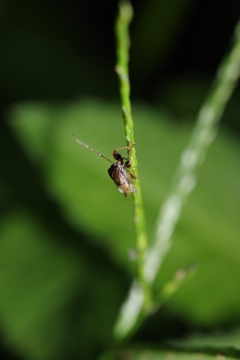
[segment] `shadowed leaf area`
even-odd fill
[[[189,359],[194,360],[205,359],[209,360],[214,359],[222,360],[227,359],[240,359],[240,351],[236,350],[232,348],[223,349],[219,348],[204,348],[200,349],[196,348],[192,348],[191,350],[185,349],[180,349],[174,348],[169,350],[161,349],[154,349],[148,350],[144,349],[140,350],[126,350],[119,356],[115,354],[108,354],[101,358],[101,360],[109,360],[120,359],[124,358],[126,360],[176,360],[187,360]]]

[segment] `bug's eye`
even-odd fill
[[[126,168],[130,168],[132,165],[131,161],[129,160],[125,162],[125,166]]]
[[[113,151],[113,155],[116,160],[118,161],[122,161],[122,158],[121,153],[120,155],[117,151]]]

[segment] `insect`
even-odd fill
[[[135,142],[132,146],[123,147],[113,150],[113,156],[118,162],[114,162],[110,160],[97,151],[87,145],[81,141],[73,134],[75,141],[80,144],[93,151],[103,158],[108,161],[112,164],[108,170],[109,175],[113,180],[117,186],[119,191],[127,197],[132,193],[135,189],[133,185],[132,180],[136,180],[136,176],[135,176],[134,172],[130,172],[129,169],[132,165],[130,160],[125,158],[134,146]],[[117,150],[128,149],[127,153],[123,157],[119,152],[118,154]]]

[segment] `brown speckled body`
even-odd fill
[[[118,187],[119,191],[125,195],[125,197],[127,197],[133,192],[134,188],[132,183],[126,166],[124,165],[119,161],[119,162],[114,163],[108,170],[109,175],[113,180]]]

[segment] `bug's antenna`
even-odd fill
[[[76,142],[79,143],[79,144],[84,146],[92,151],[93,151],[106,160],[112,163],[114,163],[114,162],[110,160],[94,149],[90,147],[78,139],[76,137],[74,134],[72,134]]]

